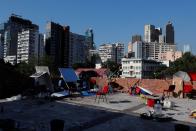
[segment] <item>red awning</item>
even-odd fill
[[[191,79],[191,81],[196,81],[196,72],[190,72],[188,73]]]

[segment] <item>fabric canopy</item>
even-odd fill
[[[190,77],[187,72],[179,71],[177,72],[172,76],[174,77],[178,77],[182,78],[182,80],[186,81],[190,81],[191,80]]]
[[[188,73],[191,79],[191,81],[196,81],[196,72],[190,72]]]
[[[59,68],[59,70],[61,74],[61,75],[63,78],[65,82],[77,82],[77,80],[79,80],[75,72],[72,68]]]
[[[183,90],[184,93],[190,93],[192,91],[193,87],[192,85],[184,85]]]

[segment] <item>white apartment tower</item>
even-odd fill
[[[17,63],[23,62],[30,63],[28,62],[33,62],[37,63],[38,53],[38,30],[34,29],[23,29],[22,31],[18,33],[18,38],[17,55]]]
[[[147,42],[152,42],[153,33],[155,29],[155,26],[153,25],[145,25],[144,28],[144,41]]]
[[[105,62],[109,60],[111,61],[115,61],[116,51],[115,44],[102,44],[101,46],[100,44],[99,51],[99,55],[101,59],[102,62]]]

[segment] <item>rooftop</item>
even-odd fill
[[[2,100],[0,102],[0,106],[4,106],[4,112],[0,112],[0,118],[10,118],[15,120],[19,123],[21,128],[29,128],[31,127],[41,131],[49,130],[50,127],[49,124],[52,119],[60,119],[64,120],[65,124],[65,130],[85,130],[89,131],[93,130],[97,131],[102,130],[130,130],[132,129],[141,131],[144,130],[150,131],[153,130],[158,130],[163,131],[165,130],[170,131],[174,131],[174,125],[178,123],[187,125],[191,127],[191,131],[196,130],[196,119],[190,118],[189,115],[191,110],[196,109],[196,104],[195,100],[189,99],[182,99],[170,98],[175,104],[174,108],[162,111],[164,112],[162,113],[170,116],[176,121],[160,122],[153,120],[144,120],[139,118],[139,114],[144,112],[148,109],[144,103],[143,99],[137,96],[131,96],[126,93],[117,93],[115,94],[109,94],[107,97],[108,102],[103,102],[101,99],[100,102],[95,102],[95,96],[83,97],[79,97],[65,98],[61,100],[54,101],[50,101],[41,99],[31,99],[15,101],[6,102]]]

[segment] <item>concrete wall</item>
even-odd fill
[[[173,84],[172,83],[172,80],[168,80],[154,79],[144,79],[128,78],[114,78],[113,77],[112,82],[118,83],[121,88],[119,88],[121,92],[122,91],[124,92],[128,91],[128,88],[132,86],[137,83],[138,83],[138,85],[143,87],[151,91],[156,94],[162,94],[164,89],[168,89],[169,85]],[[102,87],[107,84],[108,81],[107,78],[101,78],[95,77],[97,78],[92,78],[95,79],[97,84],[98,84],[99,87]]]

